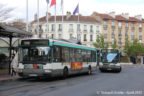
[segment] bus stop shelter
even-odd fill
[[[10,59],[12,55],[12,42],[13,38],[25,38],[30,37],[33,35],[31,33],[26,31],[15,28],[14,27],[4,26],[0,24],[0,37],[5,38],[9,38],[9,61],[8,59],[9,63],[9,69],[8,67],[9,71],[9,75],[10,73],[11,66],[10,63],[11,65],[11,60]]]

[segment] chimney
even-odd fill
[[[34,15],[34,20],[37,20],[37,14]]]
[[[135,18],[139,20],[142,20],[142,15],[136,15]]]
[[[108,15],[114,18],[115,18],[115,12],[114,11],[109,13],[108,14]]]
[[[69,19],[71,16],[71,12],[67,11],[67,12],[66,16],[67,14],[66,18]]]
[[[122,13],[121,16],[127,19],[129,19],[129,13]]]

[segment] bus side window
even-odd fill
[[[69,62],[69,48],[65,47],[63,48],[62,49],[62,62]]]
[[[54,46],[53,49],[53,62],[60,62],[60,58],[61,60],[60,55],[60,47],[56,46]]]
[[[75,48],[70,48],[70,62],[75,62],[74,49]]]

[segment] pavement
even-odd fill
[[[18,75],[13,76],[9,75],[0,75],[0,82],[12,81],[16,80],[20,78]]]
[[[11,81],[12,81],[16,80],[20,78],[18,75],[14,76],[8,75],[0,75],[0,82]],[[122,66],[131,66],[135,64],[129,63],[121,63]]]
[[[110,72],[106,72],[102,73],[98,70],[96,71],[91,75],[81,74],[83,75],[70,76],[70,77],[66,79],[58,78],[36,79],[32,78],[24,79],[20,79],[13,81],[4,82],[0,82],[0,96],[144,96],[144,75],[143,77],[144,71],[144,65],[133,65],[131,66],[122,66],[122,70],[120,73]]]

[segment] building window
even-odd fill
[[[73,39],[73,35],[71,33],[70,35],[70,39]]]
[[[112,38],[112,44],[114,44],[114,38]]]
[[[90,35],[90,41],[93,41],[93,35]]]
[[[58,31],[62,31],[62,24],[59,24],[59,28]]]
[[[118,25],[121,29],[122,26],[122,23],[120,22],[119,21]]]
[[[112,31],[112,35],[115,35],[115,31],[113,29]]]
[[[142,28],[142,24],[139,24],[139,28]]]
[[[132,37],[134,34],[134,32],[131,32]]]
[[[121,44],[121,38],[120,39],[119,37],[118,42],[121,47],[122,42]]]
[[[128,36],[128,31],[125,31],[125,36]]]
[[[80,32],[82,30],[80,28],[80,24],[77,24],[77,31]]]
[[[107,42],[107,38],[104,38],[104,42]]]
[[[112,26],[115,26],[115,22],[113,20],[112,22]]]
[[[59,39],[62,39],[62,35],[60,33],[59,35]]]
[[[107,21],[104,21],[104,26],[107,26]]]
[[[90,25],[90,32],[93,32],[93,25]]]
[[[84,34],[84,41],[87,41],[87,36],[88,35]]]
[[[133,29],[135,25],[134,24],[133,22],[131,25],[131,26]]]
[[[120,29],[118,35],[121,36],[122,34],[121,35],[121,31]]]
[[[139,36],[142,36],[142,32],[139,32]]]
[[[107,34],[107,30],[104,30],[104,34]]]
[[[128,23],[125,23],[125,27],[128,28]]]
[[[52,24],[52,31],[55,31],[55,24]]]
[[[52,34],[51,36],[52,40],[54,38],[54,34]]]
[[[73,32],[73,24],[69,24],[69,32]]]
[[[139,43],[142,43],[142,40],[139,40]]]
[[[47,28],[48,26],[48,32],[49,30],[49,25],[47,26],[47,25],[46,25],[45,29],[46,27],[45,32],[47,32]]]
[[[87,31],[87,25],[84,25],[84,31]]]

